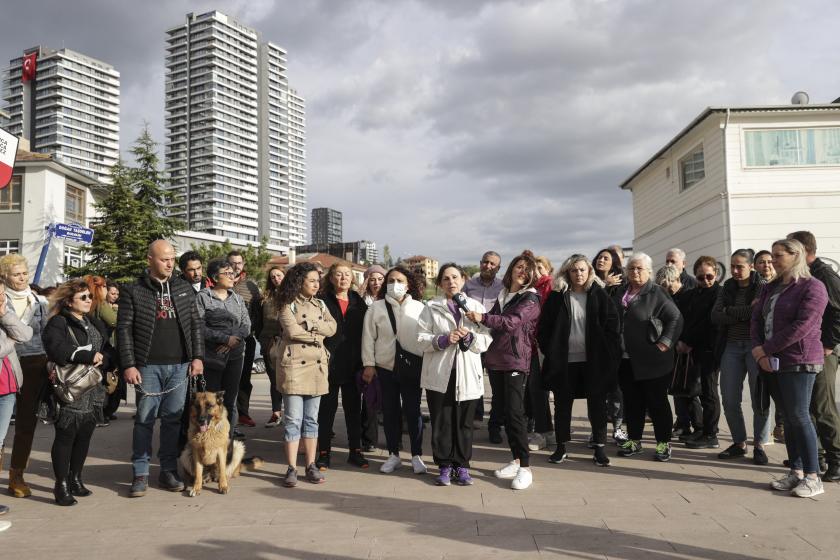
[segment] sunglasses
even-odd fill
[[[709,273],[707,274],[700,274],[696,276],[697,280],[700,281],[706,280],[707,281],[711,281],[715,279],[717,277],[713,274]]]
[[[91,301],[93,300],[93,296],[89,293],[85,293],[78,296],[78,300],[81,301],[86,301],[90,300]]]

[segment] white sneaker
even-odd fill
[[[792,470],[788,474],[781,478],[773,481],[770,484],[771,489],[779,491],[787,491],[789,492],[795,489],[799,484],[802,479],[797,476]]]
[[[530,451],[537,451],[546,447],[546,438],[542,434],[538,433],[533,433],[528,435],[528,447]]]
[[[511,488],[514,490],[521,490],[529,488],[533,481],[533,476],[530,468],[519,467],[511,484]]]
[[[810,498],[824,493],[824,487],[822,481],[818,478],[805,477],[799,481],[799,483],[791,492],[793,495],[804,498]]]
[[[1,521],[0,522],[0,532],[2,532],[8,529],[12,526],[11,522],[3,520]]]
[[[503,479],[514,479],[517,475],[517,473],[520,469],[519,465],[516,461],[512,461],[503,467],[494,471],[494,475],[498,478]]]
[[[412,457],[411,461],[414,473],[418,475],[426,474],[427,468],[421,457],[418,454]]]
[[[380,472],[387,474],[394,472],[398,468],[402,466],[401,458],[397,455],[391,454],[388,458],[383,464],[380,468]]]

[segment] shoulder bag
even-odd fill
[[[399,343],[395,316],[392,308],[389,302],[385,301],[385,305],[394,334],[396,347],[394,365],[394,373],[403,376],[409,376],[419,378],[422,370],[422,357],[409,352],[403,349]]]
[[[59,400],[67,405],[73,403],[90,390],[102,383],[103,377],[101,370],[92,364],[78,364],[70,363],[61,367],[53,362],[48,362],[47,368],[53,378],[52,385],[54,393]],[[78,348],[80,345],[71,327],[68,324],[68,333]]]

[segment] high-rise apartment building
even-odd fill
[[[343,237],[342,216],[342,212],[329,208],[314,208],[311,213],[311,233],[313,245],[326,245],[334,243],[340,243]]]
[[[22,56],[10,60],[3,86],[4,99],[9,117],[6,123],[10,132],[28,140],[31,151],[52,154],[55,159],[104,183],[110,182],[110,169],[119,159],[119,147],[120,74],[109,64],[66,48],[58,50],[37,46],[24,51]]]
[[[290,163],[289,89],[286,77],[286,52],[275,44],[261,41],[258,32],[217,11],[199,15],[188,14],[184,25],[167,30],[166,123],[167,128],[166,167],[177,202],[171,207],[170,214],[183,220],[188,230],[222,236],[255,243],[265,236],[272,245],[290,246],[296,243],[299,235],[297,203],[291,204]],[[305,212],[305,174],[301,173],[295,191]],[[295,131],[302,155],[306,134]]]
[[[305,141],[306,133],[305,110],[305,100],[294,90],[289,90],[288,118],[289,124],[289,225],[291,246],[306,243],[306,158]]]

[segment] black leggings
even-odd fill
[[[331,450],[331,437],[338,406],[338,395],[340,390],[342,397],[342,404],[347,432],[349,450],[354,451],[361,448],[361,395],[354,379],[339,385],[330,383],[329,393],[321,396],[318,418],[318,447],[321,452]]]
[[[624,402],[629,439],[637,441],[641,440],[644,429],[646,411],[650,414],[657,442],[669,442],[672,436],[672,427],[673,416],[667,392],[672,377],[671,373],[652,379],[636,380],[634,374],[631,363],[629,359],[623,359],[619,369],[619,380],[624,398]]]
[[[57,481],[67,479],[71,472],[75,475],[80,475],[82,471],[88,452],[90,443],[96,424],[95,418],[90,414],[80,415],[78,421],[70,423],[67,427],[59,428],[57,422],[55,425],[55,437],[51,451],[54,474]]]
[[[493,394],[492,399],[494,408],[503,411],[506,436],[514,459],[519,461],[521,467],[529,467],[529,451],[527,435],[527,422],[525,418],[525,389],[527,377],[524,373],[512,371],[489,371],[488,374]]]

